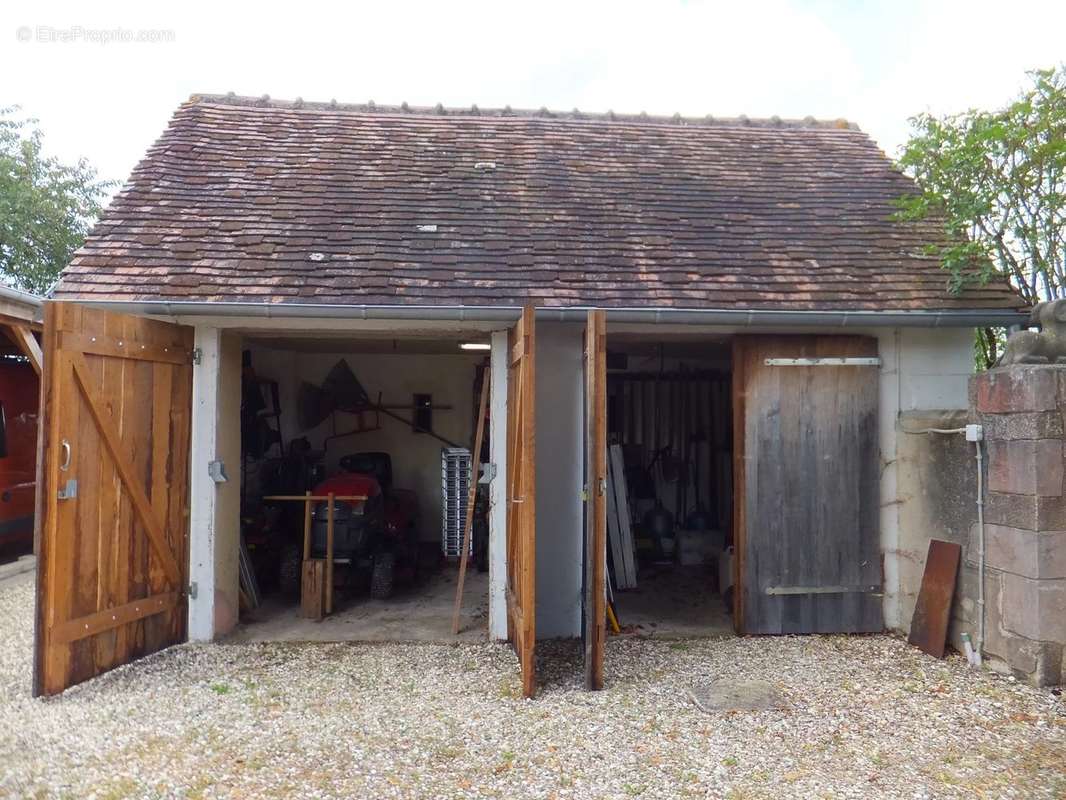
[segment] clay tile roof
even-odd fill
[[[129,300],[177,300],[305,303],[565,306],[843,310],[1019,309],[1024,303],[1002,282],[950,296],[945,273],[923,250],[940,235],[938,225],[893,222],[893,199],[913,188],[867,136],[846,122],[664,117],[570,112],[396,107],[196,95],[179,107],[165,132],[145,156],[65,272],[55,296]]]

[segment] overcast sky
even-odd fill
[[[1066,61],[1066,2],[1019,0],[832,2],[828,0],[769,0],[765,2],[584,2],[580,0],[389,2],[180,3],[116,2],[102,4],[4,0],[0,10],[0,106],[17,104],[41,121],[48,151],[67,159],[87,157],[106,179],[123,180],[164,127],[174,108],[192,93],[226,93],[354,102],[500,106],[695,115],[846,118],[857,123],[892,155],[906,137],[908,116],[927,109],[938,113],[1002,104],[1022,86],[1025,70]],[[116,27],[127,37],[153,36],[164,41],[101,41]]]

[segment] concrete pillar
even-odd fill
[[[489,486],[489,631],[491,640],[507,640],[506,582],[507,578],[506,549],[507,501],[507,411],[509,347],[507,331],[492,332],[490,360],[490,459],[495,468],[495,475]]]
[[[200,363],[194,366],[190,471],[190,583],[195,586],[195,596],[190,596],[188,607],[188,638],[192,641],[210,641],[232,630],[238,619],[238,579],[240,448],[240,340],[224,334],[217,328],[196,327],[195,346],[200,352]],[[223,464],[229,481],[217,483],[209,473],[209,463],[217,461]]]
[[[1066,643],[1066,477],[1063,466],[1066,443],[1063,414],[1066,409],[1066,367],[1055,365],[1017,365],[974,376],[970,393],[978,421],[984,426],[988,482],[985,537],[986,655],[1000,662],[1017,676],[1039,686],[1061,683],[1063,674],[1063,654]],[[979,559],[979,530],[974,529],[966,554],[967,563]]]

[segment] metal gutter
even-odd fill
[[[607,320],[617,323],[668,324],[686,325],[856,327],[882,326],[895,327],[954,327],[1007,326],[1027,323],[1029,316],[1026,312],[993,309],[922,311],[829,311],[701,309],[606,308]],[[317,319],[500,322],[511,322],[520,318],[520,306],[442,306],[245,303],[239,302],[74,300],[58,302],[76,302],[109,310],[158,316],[250,317],[280,319]],[[594,305],[562,308],[537,307],[536,318],[547,321],[573,322],[584,321],[589,310],[599,310]]]
[[[43,298],[35,294],[10,287],[0,283],[0,299],[6,300],[16,304],[22,305],[32,310],[34,319],[39,320],[41,316],[42,304]]]

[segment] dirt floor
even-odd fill
[[[615,592],[615,604],[620,624],[624,633],[658,637],[680,637],[733,635],[732,618],[720,595],[712,590],[715,584],[706,566],[682,566],[646,564],[640,567],[636,589]]]
[[[0,796],[51,798],[351,798],[1059,798],[1066,796],[1066,705],[1053,691],[1031,689],[1001,676],[971,671],[958,656],[938,662],[890,636],[673,639],[614,637],[608,643],[605,691],[587,694],[581,687],[581,648],[572,642],[538,644],[539,696],[531,701],[520,698],[516,660],[508,647],[494,644],[251,643],[179,646],[133,663],[48,700],[30,699],[32,580],[24,574],[0,585]],[[738,678],[771,687],[775,699],[768,707],[703,711],[715,685]]]
[[[361,641],[435,642],[484,641],[487,637],[488,615],[488,572],[480,572],[472,565],[467,569],[460,619],[460,634],[456,638],[452,633],[452,619],[459,567],[450,564],[412,587],[399,587],[394,595],[387,600],[374,600],[364,595],[339,599],[334,613],[320,622],[300,618],[298,605],[284,603],[278,598],[267,598],[260,608],[250,613],[230,638],[232,642],[295,641],[320,642]]]

